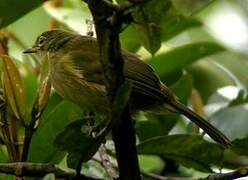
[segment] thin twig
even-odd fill
[[[108,154],[106,153],[106,149],[104,144],[102,145],[101,145],[98,152],[101,159],[101,163],[102,165],[105,169],[108,175],[113,179],[119,178],[118,177],[118,175],[114,167],[113,168],[113,164],[110,161]]]
[[[70,179],[75,179],[76,177],[76,173],[74,172],[69,172],[62,169],[51,164],[32,163],[24,162],[19,162],[15,163],[0,163],[0,172],[2,173],[15,175],[21,177],[21,176],[34,177],[42,177],[49,173],[53,173],[57,178]],[[86,176],[81,174],[77,180],[99,180],[98,178],[88,177]]]

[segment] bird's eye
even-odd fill
[[[41,45],[45,42],[46,38],[44,36],[40,36],[40,38],[38,40],[38,44]]]

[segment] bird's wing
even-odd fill
[[[132,92],[145,95],[155,100],[160,101],[164,96],[160,89],[160,82],[159,78],[154,71],[150,66],[139,59],[139,58],[132,54],[127,52],[123,52],[122,54],[124,61],[124,75],[126,79],[132,82]],[[76,43],[78,46],[68,50],[73,57],[76,67],[80,69],[80,66],[82,69],[83,76],[87,81],[103,85],[104,85],[104,78],[102,69],[101,65],[99,61],[99,54],[97,41],[93,38],[89,37],[79,36],[70,43],[74,44]],[[77,42],[72,42],[76,40]]]

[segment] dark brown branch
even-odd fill
[[[89,1],[85,0],[88,5],[90,9],[94,19],[97,37],[99,46],[100,56],[100,61],[102,65],[105,77],[105,82],[109,100],[110,106],[110,110],[112,111],[117,92],[120,86],[124,83],[125,79],[123,73],[123,66],[124,62],[122,56],[119,37],[119,33],[121,29],[123,23],[124,15],[122,10],[117,10],[116,6],[109,2],[111,1],[99,0],[91,0]],[[111,111],[109,114],[110,124],[117,124],[117,126],[114,126],[112,130],[112,134],[115,145],[117,160],[119,168],[120,178],[122,180],[140,180],[140,174],[137,155],[136,150],[136,144],[135,133],[134,129],[130,115],[128,105],[121,114],[120,118],[114,117]]]
[[[31,163],[23,162],[20,162],[16,163],[0,163],[0,171],[1,173],[10,174],[22,177],[22,176],[33,177],[42,177],[49,173],[54,173],[55,177],[65,179],[75,179],[76,177],[76,173],[74,172],[70,172],[63,170],[59,168],[54,165],[50,164]],[[79,180],[99,180],[99,179],[91,177],[87,177],[87,176],[81,174],[78,179]]]

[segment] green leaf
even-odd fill
[[[194,18],[190,17],[187,18],[183,16],[174,9],[172,9],[166,13],[167,14],[163,16],[163,21],[161,21],[161,39],[162,41],[166,41],[174,37],[182,32],[192,28],[201,27],[202,25],[202,23],[198,20]]]
[[[144,155],[139,155],[139,163],[142,170],[148,172],[155,172],[159,170],[162,170],[163,166],[163,162],[162,159],[156,156]]]
[[[148,63],[152,65],[159,74],[163,76],[168,75],[172,73],[182,69],[201,58],[217,53],[218,53],[224,50],[221,46],[215,43],[209,42],[201,42],[199,43],[189,44],[177,47],[167,52],[158,55],[153,57],[150,59],[148,59]]]
[[[137,33],[136,29],[134,25],[129,25],[120,35],[122,48],[130,52],[136,52],[141,45],[140,42],[140,40],[136,33]]]
[[[243,139],[237,139],[233,141],[232,142],[231,150],[240,155],[243,155],[248,156],[248,150],[247,152],[248,146],[248,137],[247,137]]]
[[[219,129],[228,137],[232,140],[239,138],[243,138],[248,136],[248,128],[247,130],[248,124],[247,118],[248,116],[248,111],[246,107],[246,103],[245,105],[240,105],[224,108],[218,111],[209,118],[212,124]]]
[[[16,66],[10,57],[6,55],[2,55],[1,57],[3,61],[3,76],[4,92],[7,98],[7,100],[13,112],[18,119],[23,120],[24,120],[24,116],[26,112],[25,105],[26,107],[26,100],[25,95],[23,82],[21,78],[20,74]]]
[[[187,167],[191,167],[204,172],[211,172],[210,165],[217,162],[221,160],[223,151],[223,149],[220,145],[209,142],[205,140],[200,136],[196,135],[189,135],[180,134],[176,135],[172,135],[160,137],[152,138],[142,143],[137,146],[137,150],[139,154],[154,155],[158,155],[163,156],[176,161],[186,166]]]
[[[8,25],[13,22],[17,19],[21,17],[42,3],[44,1],[36,0],[37,1],[30,0],[26,0],[24,4],[22,1],[16,0],[0,0],[0,28],[1,28]]]
[[[53,143],[57,134],[63,130],[65,126],[74,120],[79,119],[83,116],[78,106],[64,100],[56,94],[53,94],[50,99],[48,104],[40,119],[40,123],[36,132],[33,136],[31,143],[29,155],[28,160],[32,162],[53,163],[57,163],[61,161],[65,154],[59,151],[54,147]]]
[[[69,154],[67,158],[67,161],[68,167],[76,169],[80,161],[84,162],[88,161],[96,152],[101,144],[103,140],[103,137],[101,136],[95,138],[90,136],[88,131],[89,127],[87,126],[87,122],[84,118],[84,120],[80,120],[73,122],[66,127],[56,138],[55,142],[54,143],[57,148],[62,151],[67,151]]]

